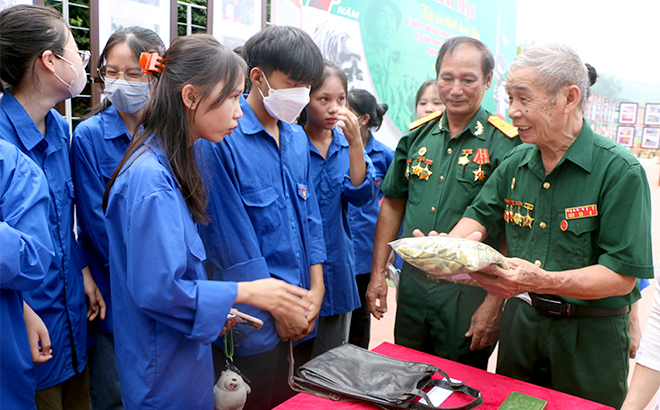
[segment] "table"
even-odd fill
[[[481,410],[496,410],[508,396],[512,392],[516,391],[546,400],[548,403],[545,410],[567,410],[571,409],[588,410],[612,410],[613,408],[563,393],[478,369],[401,346],[385,342],[373,349],[373,351],[390,357],[404,360],[429,363],[443,370],[452,378],[463,381],[468,385],[481,391],[485,403],[477,408]],[[378,409],[378,407],[367,403],[344,401],[334,401],[303,393],[300,393],[275,408],[277,410],[309,410]],[[441,405],[447,407],[458,406],[469,402],[470,398],[460,394],[453,394]],[[440,378],[439,373],[433,378]]]

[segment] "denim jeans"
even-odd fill
[[[91,398],[92,410],[123,410],[121,387],[119,381],[114,346],[114,339],[112,334],[107,333],[97,332],[95,336],[96,340],[95,344],[88,349],[88,363],[90,371],[89,382]]]

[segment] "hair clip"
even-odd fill
[[[157,78],[158,78],[162,72],[164,59],[163,60],[158,53],[148,53],[142,52],[139,61],[142,68],[142,73],[146,73]]]

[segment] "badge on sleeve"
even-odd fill
[[[303,200],[307,200],[308,195],[307,186],[304,184],[298,184],[298,194]]]

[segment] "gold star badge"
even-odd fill
[[[421,170],[422,172],[422,166],[421,168],[419,161],[412,169],[411,175],[418,175],[419,177]]]
[[[482,180],[485,178],[485,173],[482,169],[480,164],[479,167],[479,168],[473,172],[475,176],[475,181]]]
[[[426,163],[425,167],[420,169],[420,171],[419,176],[421,180],[428,180],[430,176],[433,172],[429,170],[429,166],[431,165],[433,161],[427,159],[425,162]]]
[[[428,180],[430,176],[432,173],[433,172],[428,169],[428,166],[421,168],[419,176],[421,180]]]
[[[460,156],[458,160],[458,164],[462,166],[465,166],[470,163],[468,156],[472,154],[473,150],[471,149],[463,149],[462,152],[462,156]]]

